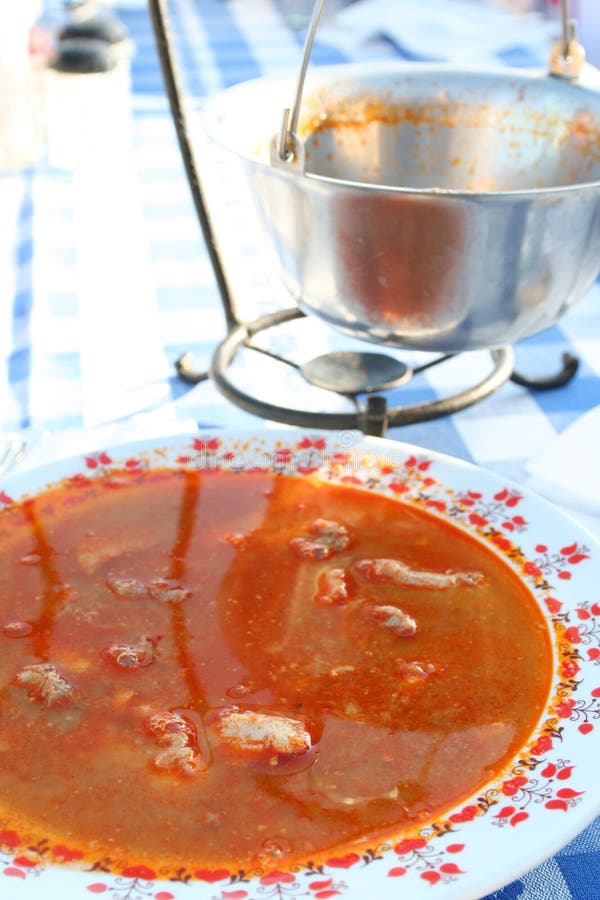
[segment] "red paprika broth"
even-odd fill
[[[190,473],[162,471],[127,475],[115,489],[115,477],[47,492],[0,515],[0,808],[4,822],[29,841],[42,838],[83,852],[85,862],[103,861],[113,868],[144,862],[163,874],[201,866],[244,867],[316,859],[344,843],[374,842],[414,829],[460,802],[502,769],[531,733],[547,697],[552,655],[546,625],[531,595],[512,570],[479,542],[441,520],[387,498],[346,487],[260,473]],[[372,559],[393,559],[423,573],[477,573],[472,582],[436,589],[365,577]],[[293,727],[295,747],[270,742],[248,748],[226,736],[233,727],[279,729]],[[415,623],[414,634],[396,633],[390,606]]]

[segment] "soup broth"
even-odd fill
[[[273,474],[163,470],[97,478],[92,483],[58,488],[6,509],[0,517],[0,808],[4,822],[29,841],[44,839],[80,850],[86,862],[102,861],[114,870],[139,861],[166,875],[203,866],[245,868],[319,859],[336,847],[371,843],[414,830],[470,795],[503,768],[531,733],[548,695],[552,652],[545,622],[532,596],[516,574],[483,544],[444,521],[389,498],[344,486]]]

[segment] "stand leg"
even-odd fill
[[[510,378],[513,383],[535,390],[546,390],[561,387],[569,383],[575,375],[579,366],[579,359],[568,353],[564,353],[562,357],[562,368],[555,374],[543,377],[526,376],[514,370]]]

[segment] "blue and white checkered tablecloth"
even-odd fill
[[[114,7],[136,46],[131,65],[131,129],[118,137],[118,166],[100,155],[69,172],[44,163],[26,171],[0,176],[0,397],[0,430],[60,436],[117,423],[184,420],[211,426],[257,427],[261,422],[226,401],[209,381],[191,388],[175,376],[174,361],[185,351],[191,351],[201,367],[207,365],[216,344],[226,335],[225,321],[188,188],[166,102],[149,16],[142,2],[128,1]],[[600,404],[600,283],[555,327],[515,347],[517,368],[529,374],[547,374],[558,368],[563,352],[573,353],[582,361],[576,378],[564,388],[536,393],[510,382],[484,401],[448,418],[394,429],[390,436],[469,460],[521,481],[527,477],[527,464],[582,415]],[[233,83],[264,74],[296,74],[303,35],[289,26],[289,0],[171,0],[171,17],[185,89],[197,101]],[[290,303],[282,289],[237,168],[212,147],[200,153],[217,224],[222,230],[224,255],[241,312],[248,319]],[[600,819],[553,858],[494,895],[497,900],[589,900],[600,896]],[[490,355],[476,353],[430,370],[401,389],[398,402],[415,404],[467,386],[473,372],[488,368]],[[371,33],[362,40],[335,40],[332,19],[315,45],[313,64],[414,54],[387,33]],[[288,401],[313,409],[346,410],[345,401],[273,374],[272,361],[262,356],[238,372],[245,385],[265,378]],[[343,339],[314,320],[279,335],[279,347],[295,360],[342,346]],[[538,63],[520,37],[500,52],[499,61],[521,64]]]

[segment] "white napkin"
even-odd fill
[[[559,436],[542,455],[529,461],[526,466],[530,476],[528,484],[531,488],[562,507],[600,538],[600,405],[580,417]]]
[[[413,0],[359,0],[339,12],[330,26],[321,30],[321,38],[352,54],[360,44],[383,35],[408,54],[417,58],[469,65],[499,64],[504,61],[501,55],[517,47],[527,66],[546,66],[552,46],[559,36],[558,22],[549,20],[536,13],[518,15],[504,9],[474,0],[429,0],[425,3],[418,3]]]
[[[191,418],[181,419],[166,417],[160,413],[138,415],[122,421],[108,423],[96,428],[87,429],[65,429],[58,432],[24,431],[19,435],[26,443],[25,452],[9,470],[10,474],[21,472],[49,462],[98,451],[113,446],[147,439],[196,433],[199,429],[197,423]]]

